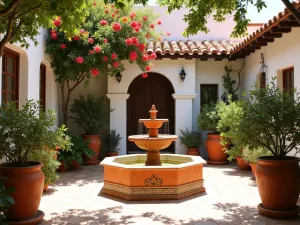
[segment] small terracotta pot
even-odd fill
[[[118,156],[119,152],[108,152],[108,157]]]
[[[76,162],[78,161],[73,160],[70,165],[70,166],[72,169],[76,169],[80,168],[81,164],[80,166],[80,163]]]
[[[239,156],[240,157],[236,157],[236,158],[238,165],[239,169],[244,170],[250,170],[251,168],[249,164],[249,163],[246,162],[243,158]]]
[[[46,192],[49,186],[49,184],[44,184],[43,191],[44,192]]]
[[[256,170],[256,164],[251,164],[250,162],[249,166],[250,165],[252,172],[254,180],[255,178],[256,180],[256,174],[255,176]]]
[[[90,159],[87,155],[83,155],[84,164],[87,165],[92,165],[97,164],[101,161],[99,160],[98,160],[100,152],[101,144],[100,135],[82,135],[82,137],[83,141],[88,142],[89,142],[88,147],[89,148],[95,153]]]
[[[208,154],[209,159],[208,163],[211,164],[227,164],[230,162],[227,160],[228,156],[223,150],[223,146],[220,143],[221,138],[219,134],[208,134],[207,137],[208,135],[206,142],[206,147]]]
[[[300,159],[295,157],[287,157],[289,156],[282,157],[267,156],[263,157],[259,157],[256,166],[256,180],[263,207],[266,209],[276,211],[288,211],[295,210],[297,203],[299,195],[300,190],[299,163]]]
[[[0,176],[6,177],[9,179],[5,183],[5,188],[15,188],[15,190],[9,194],[14,199],[15,203],[9,207],[5,215],[8,221],[20,221],[29,220],[37,214],[41,199],[43,191],[44,183],[44,175],[41,169],[44,164],[37,162],[29,161],[27,167],[16,167],[5,165],[0,165]]]
[[[64,161],[61,161],[63,162],[59,162],[62,164],[58,167],[57,171],[60,172],[66,172],[68,169],[68,167],[66,166]]]
[[[200,154],[198,148],[188,148],[187,153],[187,155],[199,156]]]

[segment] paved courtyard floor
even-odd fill
[[[286,224],[295,225],[300,225],[300,218],[291,220],[276,220],[261,216],[257,212],[256,205],[261,202],[255,182],[251,178],[252,176],[251,171],[240,171],[233,162],[229,165],[223,166],[217,166],[205,165],[204,172],[205,186],[207,190],[205,194],[199,195],[185,200],[175,201],[159,201],[127,202],[99,195],[99,193],[103,185],[103,168],[99,166],[84,166],[79,169],[64,173],[60,173],[60,178],[56,185],[49,187],[48,192],[44,194],[41,202],[40,209],[44,211],[46,215],[42,225],[68,224],[101,225],[133,224],[148,225],[213,225],[217,224],[244,225],[282,225]],[[300,206],[300,199],[298,203]]]

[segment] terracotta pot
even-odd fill
[[[108,152],[108,157],[118,156],[119,152]]]
[[[281,157],[268,156],[264,157],[260,157],[256,165],[256,180],[263,207],[266,209],[276,211],[290,211],[295,209],[299,195],[300,190],[299,167],[298,163],[300,159],[295,157],[287,157],[289,156]]]
[[[250,170],[251,168],[249,164],[249,163],[246,162],[243,158],[239,156],[240,157],[236,157],[236,158],[238,165],[239,169],[244,170]]]
[[[57,171],[60,172],[66,172],[68,169],[68,167],[66,166],[64,161],[59,162],[62,164],[58,167]]]
[[[199,156],[200,154],[198,148],[188,148],[187,153],[187,155]]]
[[[221,138],[219,134],[208,134],[207,137],[208,135],[206,142],[206,147],[208,154],[209,159],[208,163],[211,164],[227,164],[230,162],[227,160],[228,156],[223,150],[222,151],[223,147],[220,143]]]
[[[48,190],[49,184],[44,184],[43,191],[44,192],[46,192]]]
[[[44,183],[44,175],[41,169],[44,164],[37,162],[29,161],[27,167],[16,167],[5,165],[0,165],[0,176],[6,177],[9,179],[5,183],[5,188],[15,188],[15,190],[9,195],[14,199],[15,203],[9,207],[7,212],[5,213],[7,220],[12,221],[18,221],[29,220],[37,214],[41,199],[43,191]]]
[[[254,179],[256,178],[256,174],[255,176],[256,170],[256,164],[251,164],[250,162],[249,166],[250,165]]]
[[[97,164],[101,161],[99,159],[98,161],[101,146],[101,142],[100,137],[99,135],[82,135],[83,142],[84,141],[89,142],[88,147],[95,153],[91,158],[87,157],[89,156],[83,155],[84,164],[87,165],[92,165]]]
[[[73,160],[70,165],[70,166],[72,169],[76,169],[80,168],[81,164],[80,166],[80,163],[76,162],[78,161]]]

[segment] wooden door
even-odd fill
[[[172,96],[174,94],[174,90],[172,85],[168,79],[162,75],[154,73],[148,73],[148,77],[143,79],[141,75],[135,78],[129,87],[128,92],[131,95],[127,101],[127,135],[126,139],[129,135],[134,135],[138,134],[138,120],[150,118],[149,111],[153,103],[155,105],[158,111],[157,118],[164,118],[169,119],[169,133],[174,135],[175,131],[175,102]],[[137,147],[134,143],[127,140],[127,154],[141,153],[145,153],[145,151]],[[170,152],[174,153],[175,147],[174,141],[171,146],[164,150],[163,152]],[[162,133],[163,127],[162,127],[160,132]]]

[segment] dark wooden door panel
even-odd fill
[[[169,119],[169,133],[174,134],[175,130],[175,104],[172,95],[174,92],[172,85],[167,78],[159,74],[153,73],[148,73],[148,77],[145,79],[139,76],[132,82],[128,90],[129,98],[127,101],[127,135],[133,135],[138,134],[138,120],[140,119],[149,118],[149,110],[154,103],[158,111],[157,118],[165,118]],[[141,152],[145,153],[145,151],[139,148],[133,143],[127,140],[127,154]],[[175,146],[173,143],[166,151],[170,152],[174,152]],[[165,132],[164,127],[160,128],[160,133]]]

